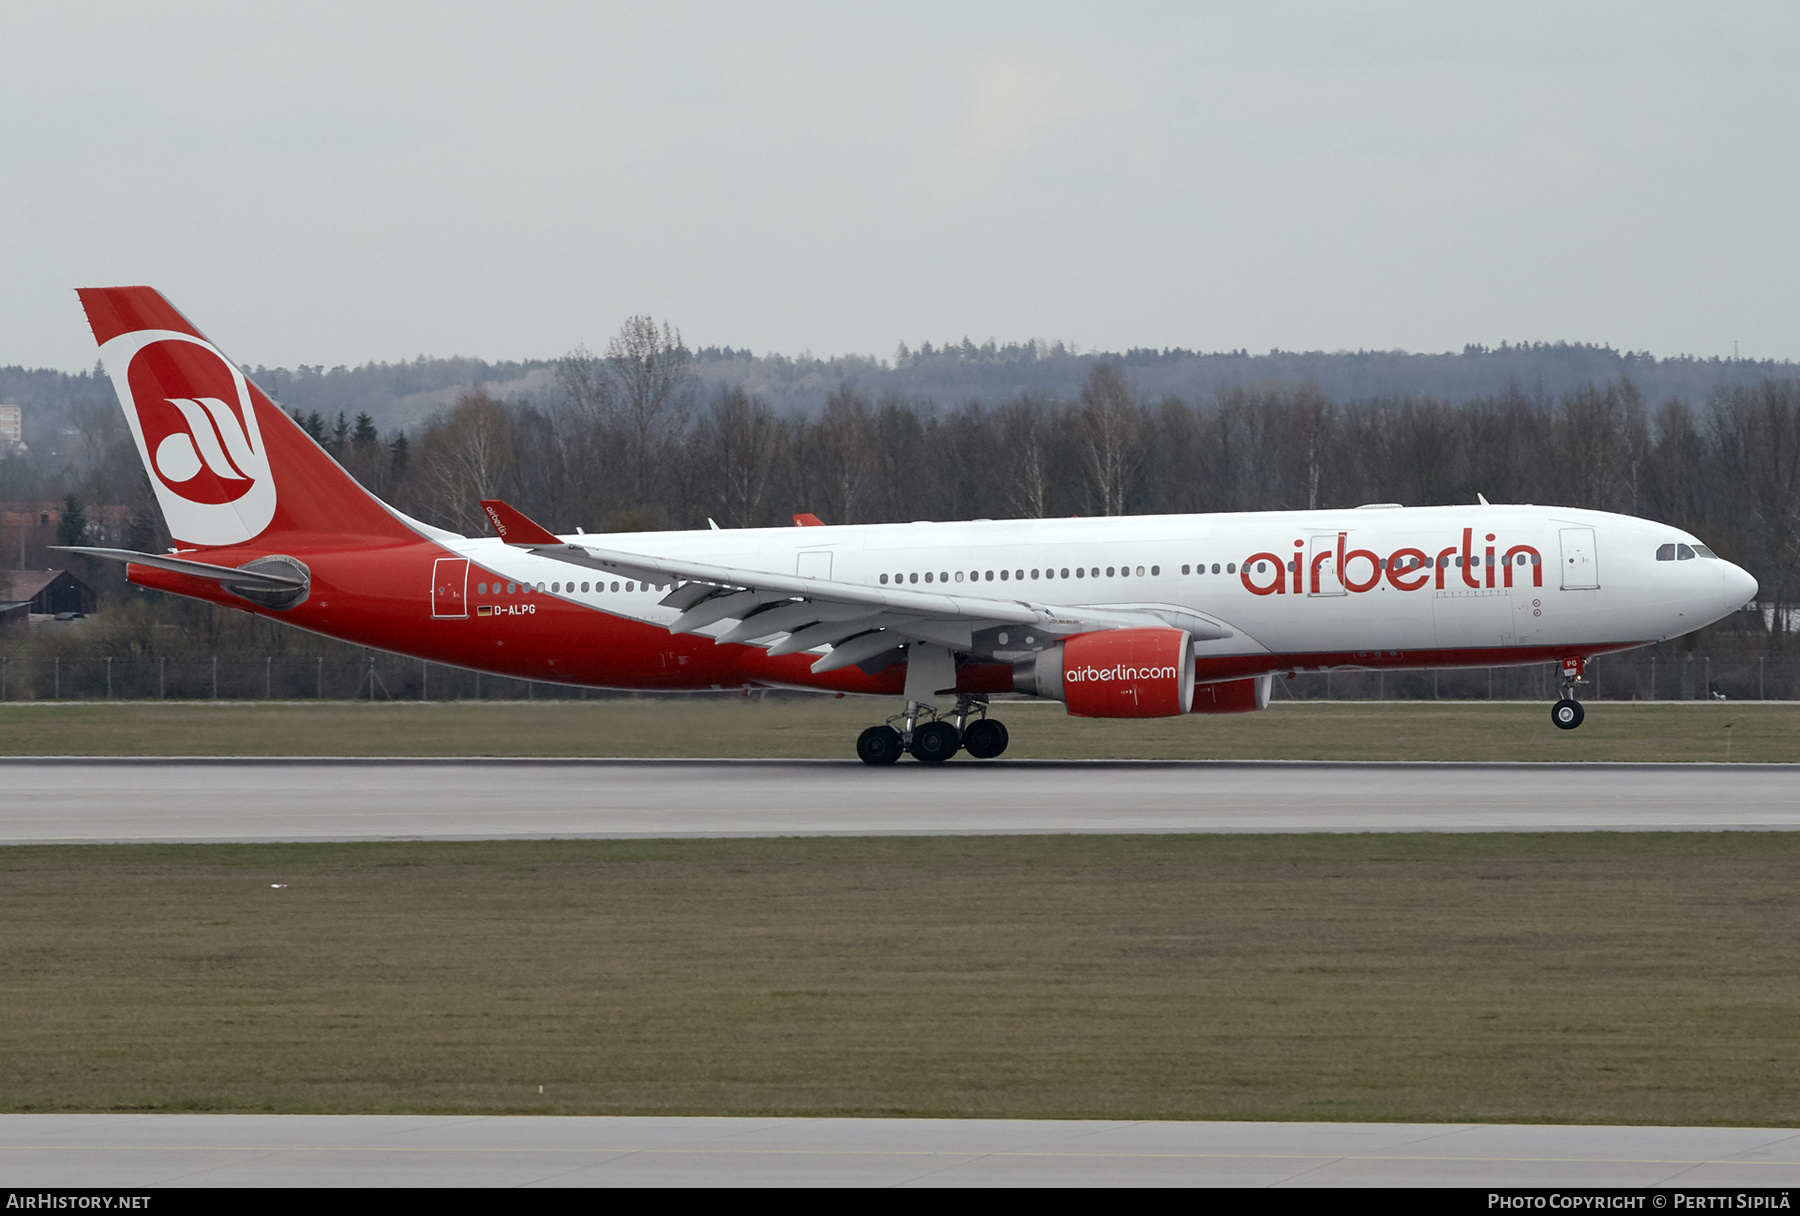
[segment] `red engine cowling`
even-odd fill
[[[1014,690],[1064,702],[1071,715],[1101,718],[1140,718],[1172,716],[1188,713],[1194,699],[1192,647],[1189,632],[1170,628],[1132,628],[1076,635],[1039,653],[1033,661],[1014,665]]]
[[[1256,677],[1199,684],[1193,690],[1191,713],[1223,714],[1251,712],[1267,707],[1272,689],[1272,675],[1261,675]]]

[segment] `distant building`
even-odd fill
[[[97,609],[97,592],[67,570],[0,570],[0,624],[10,624],[21,615],[29,619],[72,618],[92,614]]]
[[[22,406],[0,404],[0,451],[23,446]]]

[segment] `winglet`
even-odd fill
[[[499,500],[481,500],[480,505],[490,520],[498,537],[509,545],[561,545],[560,539],[503,501]]]
[[[809,513],[798,513],[793,515],[793,524],[798,527],[815,527],[826,526],[816,515]]]

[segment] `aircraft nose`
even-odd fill
[[[1758,580],[1747,571],[1733,563],[1724,562],[1723,601],[1728,610],[1734,611],[1742,607],[1757,596],[1759,589]]]

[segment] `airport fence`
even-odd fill
[[[597,699],[626,694],[492,675],[381,652],[342,651],[328,655],[222,655],[200,657],[0,656],[0,701],[155,700],[519,701],[545,699]],[[1649,648],[1593,660],[1579,694],[1584,700],[1800,700],[1800,660],[1763,654],[1687,652]],[[1549,700],[1555,698],[1560,673],[1557,663],[1530,666],[1425,670],[1341,670],[1297,673],[1290,679],[1277,678],[1274,697],[1279,700]]]
[[[1620,701],[1763,700],[1800,700],[1800,660],[1742,653],[1660,652],[1648,649],[1598,657],[1587,664],[1585,681],[1578,691],[1579,699]],[[1279,680],[1275,697],[1303,700],[1555,700],[1560,681],[1560,663],[1507,667],[1390,671],[1368,670],[1298,673],[1291,679]]]
[[[203,658],[73,657],[0,657],[0,702],[75,700],[306,700],[425,701],[583,699],[608,695],[600,691],[494,675],[378,652],[357,655],[311,656],[208,656]]]

